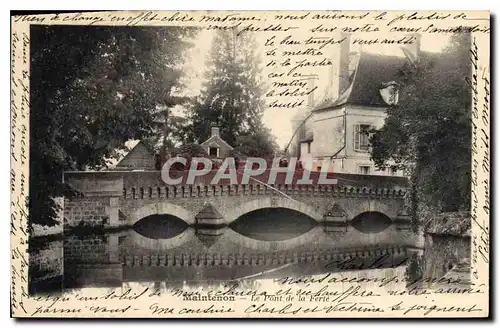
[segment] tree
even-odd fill
[[[187,122],[186,117],[172,114],[172,109],[174,107],[162,106],[157,107],[154,114],[155,117],[152,124],[153,134],[147,139],[145,141],[154,152],[160,155],[160,159],[164,160],[167,155],[167,150],[173,148],[184,139],[184,133],[183,129]],[[178,101],[178,105],[184,104],[188,102],[190,98],[184,97],[177,97]]]
[[[173,149],[172,150],[169,155],[171,157],[178,157],[187,159],[185,165],[178,162],[174,163],[171,167],[171,170],[185,170],[191,168],[192,158],[204,158],[211,159],[207,152],[202,146],[198,144],[194,144],[190,143],[191,144],[185,144]]]
[[[411,198],[412,213],[414,217],[421,217],[425,209],[435,211],[454,211],[470,208],[471,147],[471,94],[466,78],[470,77],[471,69],[469,59],[470,35],[453,35],[450,44],[441,55],[425,55],[413,64],[408,64],[401,72],[402,85],[400,89],[399,104],[388,109],[384,127],[373,134],[371,141],[373,149],[372,158],[378,167],[385,167],[391,159],[401,169],[406,169],[410,174],[412,187]]]
[[[54,219],[57,208],[52,197],[72,196],[71,190],[62,183],[62,171],[102,167],[115,150],[123,146],[126,140],[149,137],[156,131],[154,122],[160,108],[169,108],[179,102],[176,92],[181,86],[179,82],[183,52],[190,45],[186,38],[194,34],[192,29],[174,27],[162,28],[63,26],[32,26],[31,31],[31,59],[30,172],[29,224],[53,225],[57,223]]]
[[[262,120],[264,105],[261,75],[260,61],[257,55],[255,39],[251,33],[246,33],[239,35],[235,31],[217,31],[212,42],[212,46],[208,62],[208,68],[205,75],[206,80],[199,96],[194,100],[189,109],[189,119],[190,123],[187,127],[186,134],[188,142],[204,142],[210,135],[211,125],[219,125],[221,137],[233,146],[244,140],[246,144],[252,137],[257,139],[253,142],[262,144],[266,142],[265,138],[270,134],[266,132]],[[273,147],[271,138],[265,149]]]
[[[271,157],[275,155],[278,151],[279,147],[276,141],[276,137],[272,135],[270,129],[264,128],[253,134],[243,135],[237,137],[234,149],[236,153],[244,154],[245,156],[254,157]]]

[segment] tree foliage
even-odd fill
[[[469,34],[453,36],[449,45],[442,54],[423,54],[414,65],[408,64],[401,73],[400,103],[388,109],[384,127],[373,134],[371,141],[373,149],[372,157],[378,167],[383,167],[393,160],[397,166],[410,172],[413,189],[411,197],[413,211],[415,215],[424,208],[443,211],[454,211],[470,207],[471,146],[471,92],[465,78],[470,77],[471,69],[469,59]]]
[[[252,144],[262,146],[264,151],[269,152],[276,146],[271,139],[266,138],[271,135],[264,127],[262,120],[264,105],[261,75],[260,60],[256,52],[256,43],[252,33],[237,35],[237,31],[217,31],[212,42],[212,46],[207,63],[208,68],[205,74],[206,81],[203,85],[200,96],[193,101],[189,109],[189,119],[191,124],[187,128],[186,137],[189,142],[204,142],[210,135],[211,126],[216,125],[220,128],[220,134],[223,139],[234,146],[244,143],[246,152]],[[253,147],[250,152],[257,151]]]
[[[276,141],[276,138],[267,127],[262,129],[253,134],[241,135],[237,137],[234,149],[235,153],[240,153],[250,157],[268,157],[276,155],[277,151],[279,147]]]
[[[189,162],[193,157],[197,157],[210,158],[210,157],[204,147],[198,144],[184,144],[172,150],[171,154],[169,154],[173,157],[177,157],[176,156],[185,158],[189,159],[186,161]]]
[[[163,109],[167,109],[183,101],[176,94],[182,86],[180,82],[183,51],[191,45],[185,39],[194,33],[192,29],[173,27],[163,28],[63,26],[33,26],[31,32],[31,52],[30,177],[30,223],[53,225],[56,207],[52,197],[71,195],[70,191],[62,182],[62,172],[66,170],[79,170],[87,168],[98,168],[105,165],[105,159],[113,156],[114,150],[123,146],[126,140],[146,138],[160,132],[155,124]]]

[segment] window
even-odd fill
[[[209,150],[209,155],[213,157],[218,157],[219,149],[216,147],[210,147]]]
[[[354,125],[354,150],[361,151],[369,151],[369,132],[372,126],[365,124]]]
[[[370,166],[359,166],[359,174],[370,174]]]

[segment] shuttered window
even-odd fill
[[[359,166],[358,173],[361,174],[366,174],[366,175],[370,174],[370,166]]]
[[[354,150],[361,151],[369,151],[369,137],[370,139],[369,132],[372,126],[364,124],[359,124],[354,126],[354,135],[353,139],[354,143]]]
[[[219,148],[215,147],[210,147],[209,150],[209,155],[212,157],[219,157]]]

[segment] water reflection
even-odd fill
[[[30,252],[29,261],[29,270],[28,274],[29,278],[29,293],[33,294],[61,290],[63,278],[63,246],[62,235],[55,235],[51,237],[39,237],[31,239],[29,247]]]
[[[250,212],[240,217],[230,225],[231,229],[247,237],[259,240],[270,241],[275,241],[291,239],[301,235],[309,231],[317,226],[317,222],[307,215],[285,208],[266,208]]]
[[[377,233],[382,231],[388,228],[392,224],[392,220],[387,216],[382,213],[378,212],[365,212],[355,217],[352,221],[352,226],[361,232],[366,233]]]
[[[136,222],[133,228],[136,232],[148,238],[157,239],[161,238],[166,239],[171,238],[183,232],[189,227],[187,223],[183,220],[175,216],[169,215],[150,215]]]
[[[218,227],[216,236],[195,225],[191,227],[178,217],[153,215],[140,220],[134,227],[117,232],[96,234],[66,234],[59,248],[64,258],[62,271],[64,288],[89,287],[118,287],[130,282],[161,282],[169,286],[187,284],[195,285],[221,281],[244,281],[248,279],[275,278],[331,272],[389,268],[404,265],[410,254],[406,246],[413,244],[414,235],[408,230],[401,230],[399,224],[385,224],[384,220],[375,223],[368,229],[359,229],[366,222],[362,217],[338,230],[329,228],[300,213],[284,209],[255,211],[244,215],[228,227]]]

